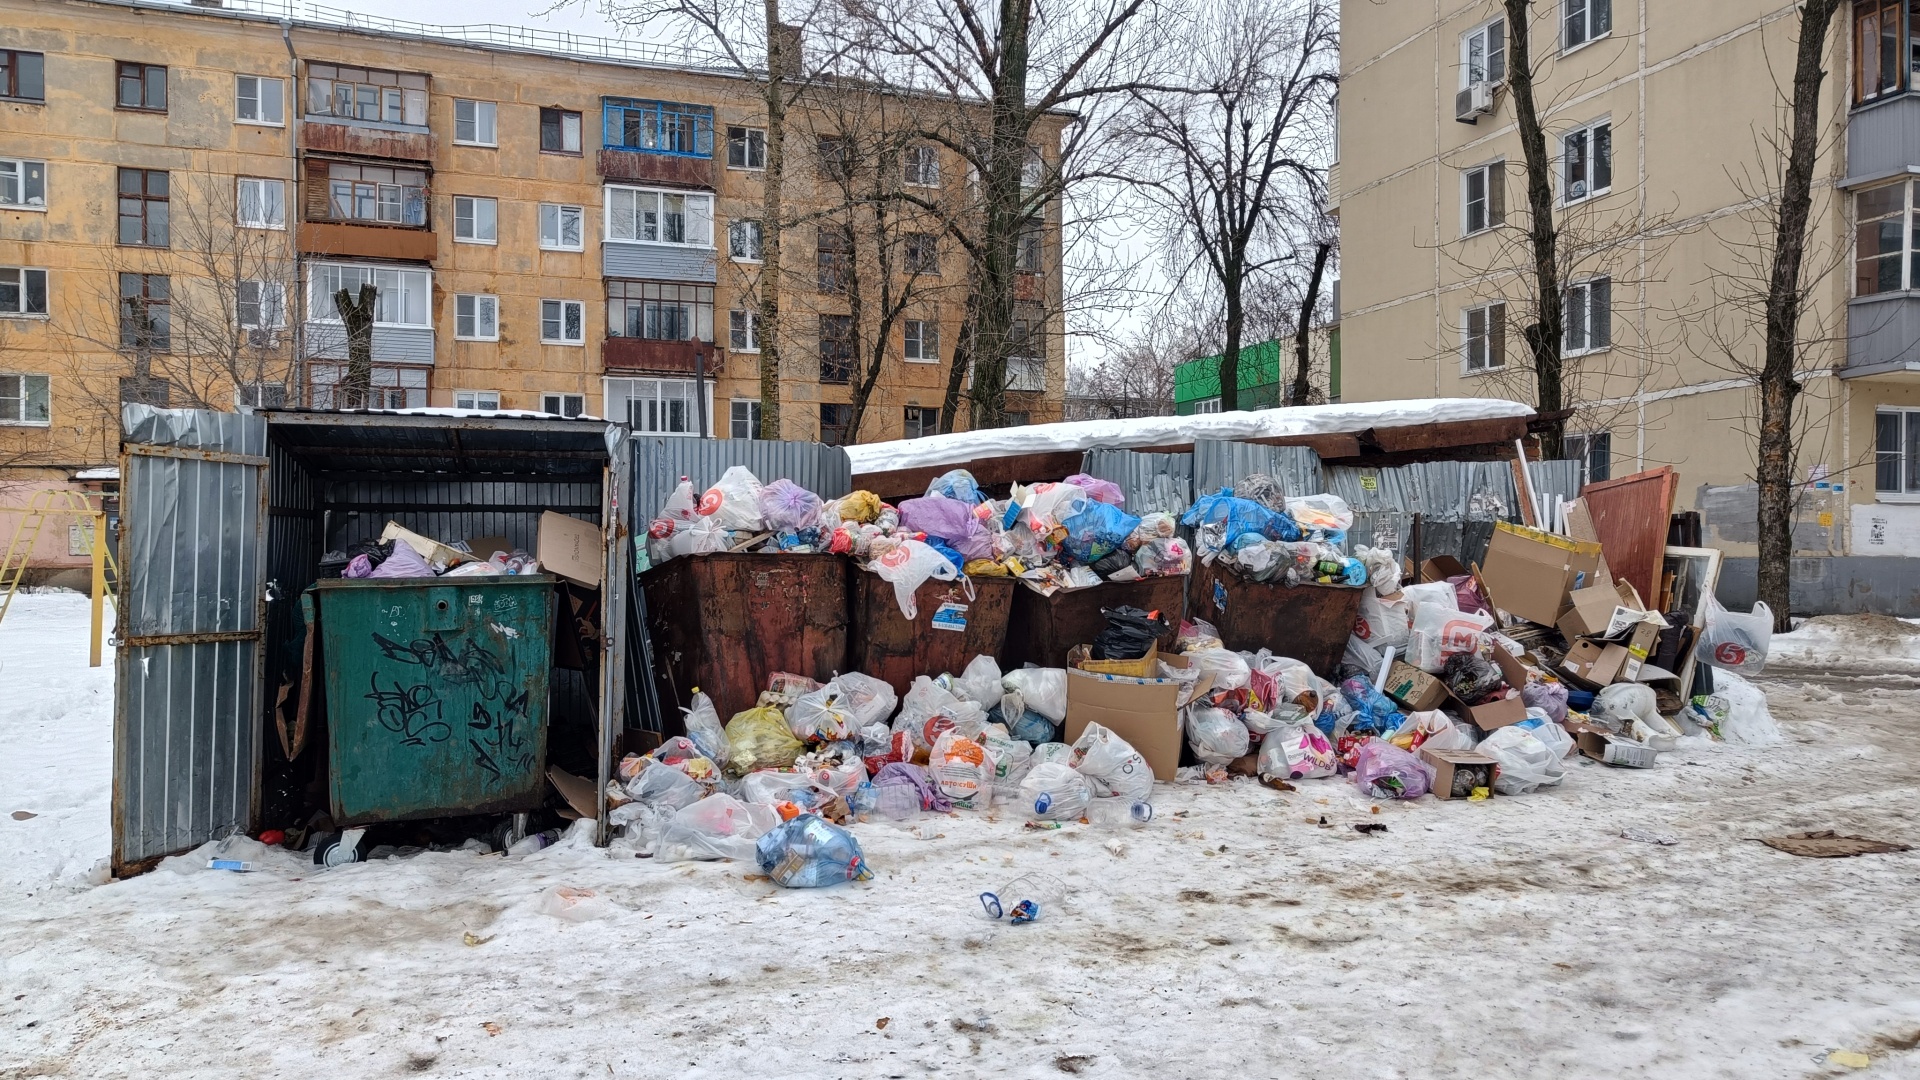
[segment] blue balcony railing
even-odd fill
[[[603,139],[605,148],[677,156],[710,158],[713,153],[713,111],[711,107],[669,102],[611,98],[603,98]]]

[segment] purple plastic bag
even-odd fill
[[[350,579],[362,579],[371,576],[374,568],[369,555],[362,554],[353,557],[342,572],[342,577]]]
[[[1123,506],[1126,498],[1119,486],[1109,481],[1096,478],[1084,473],[1067,476],[1063,482],[1083,488],[1091,499],[1116,506]]]
[[[992,539],[982,524],[974,515],[972,507],[959,500],[936,495],[902,501],[898,506],[902,528],[944,541],[966,559],[989,558],[993,551]]]
[[[368,574],[369,578],[416,578],[437,576],[429,563],[405,542],[394,543],[394,552]]]
[[[790,480],[782,478],[762,487],[757,497],[757,505],[769,528],[774,530],[806,528],[814,523],[821,509],[822,501],[818,496]]]
[[[1416,799],[1428,793],[1435,775],[1433,768],[1412,754],[1382,739],[1370,739],[1359,748],[1353,775],[1354,784],[1373,798]]]
[[[1531,708],[1541,708],[1556,723],[1565,722],[1569,702],[1567,688],[1563,683],[1544,681],[1530,681],[1521,691],[1524,704]]]
[[[932,781],[925,769],[910,763],[895,762],[883,766],[871,781],[878,787],[902,785],[912,787],[918,792],[923,811],[948,812],[953,809],[952,803]]]

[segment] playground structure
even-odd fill
[[[102,663],[104,631],[104,601],[117,590],[119,572],[108,541],[109,519],[104,496],[66,489],[44,489],[33,493],[25,507],[0,507],[0,511],[9,511],[23,515],[0,559],[0,624],[3,624],[14,597],[26,575],[40,534],[48,518],[60,517],[84,519],[91,527],[90,553],[92,562],[90,666],[97,667]]]

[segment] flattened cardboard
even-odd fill
[[[447,545],[407,529],[390,520],[382,531],[380,538],[382,542],[393,540],[404,542],[438,571],[471,560],[471,556]]]
[[[496,553],[511,555],[513,548],[509,540],[503,535],[468,539],[467,544],[475,560],[488,561]]]
[[[1064,739],[1070,744],[1078,739],[1089,723],[1100,723],[1130,744],[1146,759],[1157,781],[1173,781],[1178,766],[1182,742],[1177,703],[1182,686],[1177,680],[1104,675],[1069,668]],[[1188,666],[1186,656],[1161,657],[1162,661],[1178,669]]]
[[[1624,645],[1629,656],[1618,677],[1618,681],[1637,681],[1650,653],[1657,643],[1662,626],[1652,622],[1640,622],[1633,625],[1632,633]]]
[[[1444,800],[1455,798],[1451,793],[1456,769],[1461,766],[1491,766],[1491,776],[1487,786],[1489,794],[1493,794],[1492,778],[1497,778],[1499,768],[1497,759],[1477,751],[1467,750],[1439,750],[1423,748],[1418,751],[1420,758],[1435,769],[1435,776],[1429,790],[1436,798]]]
[[[1644,609],[1631,585],[1621,580],[1570,591],[1569,604],[1554,625],[1569,638],[1586,636],[1611,637],[1625,629]]]
[[[1515,618],[1542,625],[1553,626],[1566,606],[1568,592],[1594,584],[1601,556],[1601,546],[1498,521],[1479,575],[1491,603]]]
[[[1384,691],[1388,696],[1410,711],[1422,711],[1437,708],[1448,696],[1446,686],[1436,677],[1397,659],[1390,668]]]
[[[600,525],[548,511],[543,513],[539,523],[536,555],[542,570],[595,589],[600,585],[604,568],[605,554],[602,532]]]
[[[547,774],[550,781],[574,813],[583,818],[597,818],[597,794],[593,782],[573,775],[555,766],[549,765]]]

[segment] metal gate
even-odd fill
[[[265,620],[266,422],[252,415],[126,405],[123,413],[121,565],[124,577],[119,608],[112,822],[115,873],[236,831],[250,831],[257,817],[257,783]]]

